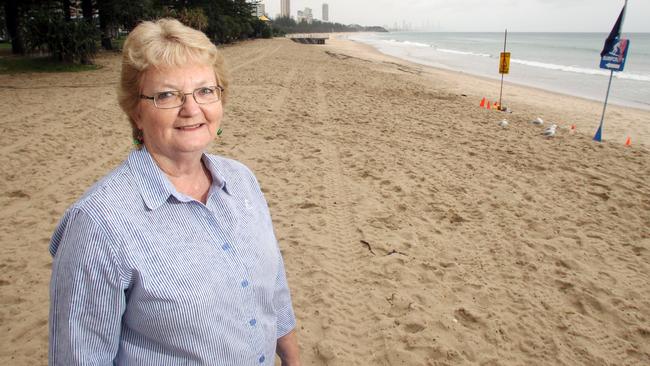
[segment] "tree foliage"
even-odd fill
[[[270,37],[274,34],[318,32],[342,32],[366,30],[381,31],[382,29],[353,26],[317,21],[296,23],[292,18],[280,18],[271,23],[263,21],[252,15],[254,4],[259,1],[235,0],[0,0],[5,13],[0,19],[0,24],[5,23],[8,35],[12,42],[14,53],[47,51],[59,59],[77,62],[89,62],[100,43],[104,49],[112,49],[114,40],[135,27],[139,22],[163,17],[173,17],[194,28],[204,31],[214,43],[221,44],[249,38]],[[82,16],[71,16],[72,10],[81,10]]]
[[[98,49],[97,44],[100,34],[90,20],[82,19],[66,20],[62,11],[55,12],[47,6],[43,6],[30,10],[24,26],[26,48],[31,51],[48,51],[56,60],[72,63],[90,64]]]
[[[6,14],[6,7],[5,0],[0,0],[0,40],[4,41],[10,38],[7,32]]]
[[[198,30],[205,31],[208,25],[208,21],[209,21],[202,8],[183,8],[168,15],[176,18],[184,24]]]
[[[114,40],[122,34],[131,30],[140,22],[166,16],[173,17],[194,28],[202,30],[216,43],[226,43],[248,38],[272,34],[269,27],[252,15],[252,4],[244,0],[0,0],[3,12],[0,17],[1,35],[6,32],[12,43],[14,53],[50,51],[54,56],[67,60],[88,60],[92,52],[91,42],[98,42],[106,49],[112,49]],[[92,27],[86,27],[79,24],[78,20],[83,20]],[[43,9],[47,9],[50,19],[43,16]],[[80,9],[82,16],[70,16],[71,13],[77,14]],[[87,36],[82,39],[84,31]]]

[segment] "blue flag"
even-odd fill
[[[608,37],[605,42],[603,50],[601,52],[601,57],[605,56],[608,53],[612,50],[620,37],[622,23],[625,12],[626,4],[622,9],[617,20]]]

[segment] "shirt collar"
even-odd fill
[[[135,180],[146,206],[151,210],[155,210],[168,200],[169,196],[173,196],[181,201],[187,201],[187,196],[180,194],[158,166],[144,145],[141,149],[134,149],[129,155],[127,162],[136,179]],[[226,184],[227,180],[223,176],[212,159],[204,153],[201,159],[208,169],[212,177],[212,185],[210,189],[210,194],[219,190],[223,190],[229,194]]]
[[[228,194],[232,196],[232,192],[228,188],[228,184],[226,184],[232,180],[226,177],[228,170],[222,168],[220,162],[213,156],[204,153],[202,156],[202,160],[205,165],[209,171],[212,177],[213,184],[211,189],[222,190]]]

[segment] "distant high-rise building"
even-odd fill
[[[322,20],[326,22],[329,21],[329,7],[327,3],[323,3],[322,6]]]
[[[256,17],[264,16],[265,14],[265,7],[264,3],[260,2],[257,2],[252,4],[253,9],[252,10],[252,15]]]
[[[284,17],[290,17],[291,12],[290,11],[290,0],[281,0],[281,16]]]
[[[299,23],[303,21],[304,21],[310,24],[313,22],[313,18],[312,9],[307,7],[302,11],[297,11],[297,17],[296,21]]]

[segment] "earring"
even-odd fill
[[[219,127],[216,133],[218,139],[219,138],[220,138],[223,132],[224,131],[220,128]]]
[[[142,130],[138,130],[138,131],[137,135],[133,138],[133,144],[134,144],[136,148],[140,148],[143,144],[144,143],[144,139]]]

